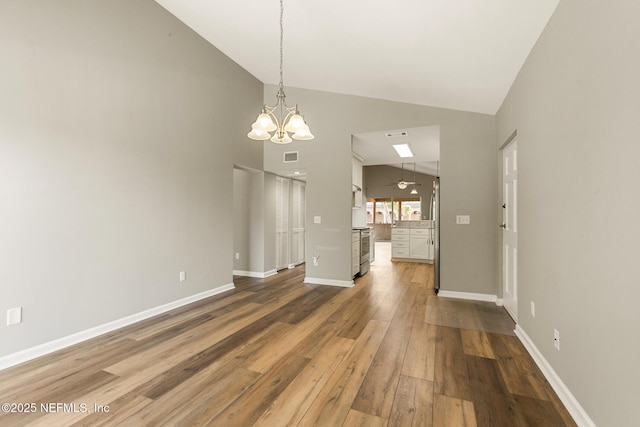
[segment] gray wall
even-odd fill
[[[638,251],[640,232],[639,162],[640,108],[640,27],[637,23],[640,3],[631,1],[606,2],[586,0],[561,2],[543,34],[527,60],[497,116],[498,147],[517,129],[519,152],[519,324],[532,339],[596,424],[601,427],[612,427],[638,424],[637,405],[640,400],[640,367],[637,361],[640,353],[638,302],[640,297]],[[561,333],[561,351],[556,351],[552,344],[554,327]],[[536,318],[530,316],[530,301],[536,304]]]
[[[243,169],[234,168],[233,173],[233,219],[234,223],[233,236],[234,243],[233,250],[234,254],[233,269],[243,271],[251,271],[250,262],[252,258],[250,252],[252,235],[258,239],[261,235],[252,234],[252,225],[254,225],[250,218],[251,210],[254,207],[251,199],[252,193],[251,172]],[[256,207],[260,207],[262,203],[256,203]],[[237,253],[238,259],[235,258]]]
[[[410,192],[413,186],[409,186],[403,190],[399,189],[396,185],[392,186],[387,185],[390,183],[399,181],[402,173],[400,168],[382,165],[376,166],[364,166],[365,193],[367,198],[396,198],[421,197],[421,207],[423,219],[429,219],[429,209],[433,187],[433,183],[434,177],[425,174],[415,173],[415,181],[419,184],[416,188],[419,194],[411,196]],[[405,165],[404,178],[407,181],[414,181],[414,174],[412,169],[409,173],[406,168],[412,168],[413,165]]]
[[[17,306],[23,306],[23,324],[8,327],[0,324],[0,357],[169,302],[228,284],[232,281],[233,221],[229,212],[232,195],[233,163],[261,163],[261,154],[245,146],[247,127],[262,104],[263,85],[151,0],[33,1],[0,1],[0,198],[2,205],[0,212],[0,313]],[[187,271],[187,282],[179,283],[178,272]]]
[[[284,146],[267,143],[264,154],[265,170],[281,170],[283,152],[300,150],[300,166],[307,169],[307,225],[306,268],[308,277],[346,281],[351,279],[350,268],[352,209],[352,173],[351,134],[421,126],[439,125],[441,132],[441,179],[442,289],[495,295],[497,291],[497,236],[495,232],[498,209],[498,193],[496,185],[498,169],[495,151],[495,120],[493,116],[345,95],[286,87],[288,104],[298,104],[316,138],[311,141],[296,141]],[[278,87],[265,84],[265,102],[273,105]],[[465,226],[455,225],[455,214],[471,214],[471,224]],[[313,267],[311,256],[320,254],[319,267]],[[322,224],[314,224],[313,216],[322,216]]]

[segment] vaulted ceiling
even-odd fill
[[[496,113],[522,65],[560,0],[398,0],[393,2],[386,0],[284,0],[284,84],[288,86],[348,94],[446,108],[490,114]],[[155,0],[211,43],[264,83],[277,84],[279,80],[279,18],[280,6],[278,0]]]

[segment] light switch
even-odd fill
[[[185,271],[181,271],[179,274],[179,281],[182,282],[186,280],[186,273]]]
[[[321,216],[314,216],[314,223],[316,224],[320,224],[321,222]]]
[[[7,310],[7,323],[6,321],[7,326],[18,324],[22,322],[22,307],[16,307],[18,308],[14,308]]]
[[[466,225],[470,224],[470,216],[468,215],[457,215],[456,218],[456,224],[461,224]]]

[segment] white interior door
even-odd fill
[[[305,261],[305,203],[305,183],[297,180],[292,180],[292,194],[291,198],[292,202],[292,234],[290,267],[298,265]]]
[[[276,196],[276,269],[280,270],[288,267],[289,251],[289,180],[281,177],[276,177]]]
[[[517,320],[518,310],[518,240],[517,235],[518,231],[517,212],[517,171],[518,167],[517,162],[517,141],[514,140],[505,147],[502,154],[503,164],[503,218],[502,229],[503,275],[502,274],[503,286],[503,299],[505,307],[515,320]]]

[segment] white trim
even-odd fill
[[[491,302],[496,303],[496,305],[502,305],[497,302],[499,301],[496,295],[486,294],[472,293],[451,291],[441,290],[438,292],[438,296],[461,299],[480,301]]]
[[[354,280],[348,281],[338,280],[317,278],[305,277],[304,283],[312,284],[327,285],[332,286],[345,287],[349,288],[354,286]]]
[[[237,270],[233,270],[233,275],[248,277],[257,278],[266,278],[277,274],[277,270],[272,270],[265,272],[257,272],[247,271]]]
[[[497,298],[495,303],[496,303],[497,306],[504,306],[504,300],[501,298]]]
[[[596,425],[578,401],[573,395],[536,346],[520,325],[516,325],[515,333],[541,370],[543,374],[571,415],[578,426],[583,427],[596,427]]]
[[[174,309],[235,288],[233,282],[225,285],[187,297],[137,313],[79,332],[2,357],[0,357],[0,370],[2,370],[33,359],[82,342],[101,335]]]

